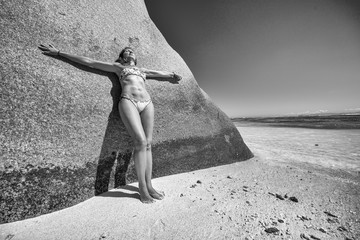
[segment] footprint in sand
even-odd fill
[[[165,231],[166,224],[164,223],[162,219],[160,219],[156,221],[149,230],[149,235],[150,239],[155,239],[159,233],[161,233]]]

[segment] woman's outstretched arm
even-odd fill
[[[151,70],[143,68],[142,70],[144,71],[149,78],[153,77],[168,78],[172,78],[177,81],[179,81],[183,78],[182,77],[174,72],[162,71]]]
[[[117,72],[122,70],[123,68],[121,64],[115,62],[113,63],[104,62],[85,57],[67,53],[62,51],[60,51],[50,44],[47,46],[41,44],[38,48],[42,51],[43,54],[54,56],[60,56],[68,59],[72,61],[83,65],[86,66],[104,71],[111,72]]]

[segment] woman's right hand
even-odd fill
[[[46,46],[42,44],[41,43],[38,47],[42,52],[43,54],[55,56],[59,55],[59,53],[60,51],[50,44],[47,46]]]

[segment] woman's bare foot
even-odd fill
[[[155,202],[155,201],[152,197],[148,192],[146,186],[145,188],[141,188],[139,185],[139,190],[140,198],[141,202],[147,204]]]
[[[152,197],[148,196],[141,196],[140,194],[140,198],[141,202],[147,204],[154,203],[155,201]]]
[[[155,199],[160,200],[164,199],[165,195],[164,192],[157,192],[154,188],[150,187],[152,188],[148,188],[148,191],[151,197]]]

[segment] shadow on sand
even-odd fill
[[[130,185],[126,185],[118,188],[111,191],[106,192],[99,195],[97,196],[102,197],[108,197],[125,198],[132,198],[139,199],[140,201],[140,196],[138,192],[139,191],[138,188]],[[129,191],[132,191],[132,193],[127,192]]]

